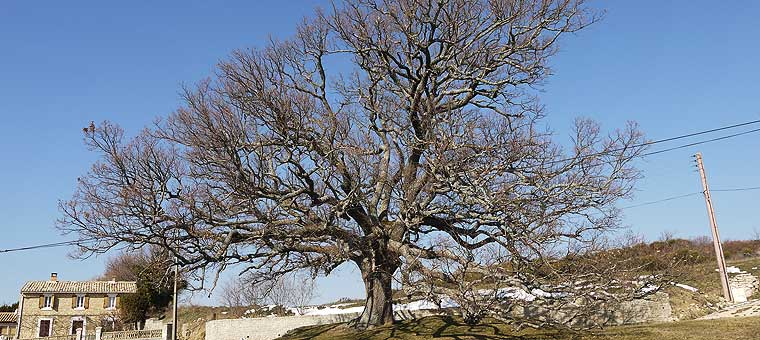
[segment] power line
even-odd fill
[[[728,192],[745,191],[760,190],[760,187],[750,187],[746,188],[742,188],[722,189],[713,189],[710,191],[717,192]]]
[[[68,241],[52,243],[36,245],[16,248],[6,249],[0,249],[0,253],[7,253],[14,252],[31,250],[47,248],[51,248],[65,246],[75,245],[82,242],[87,242],[97,240],[94,238],[89,239],[80,240],[72,241]]]
[[[760,131],[760,128],[755,129],[733,134],[702,141],[695,142],[679,146],[661,150],[656,151],[643,154],[642,157],[644,157],[675,150],[693,146],[707,143],[722,140],[739,136]]]
[[[700,131],[662,139],[649,141],[625,147],[598,152],[585,155],[581,155],[553,161],[548,164],[552,164],[564,162],[576,159],[581,159],[608,154],[612,152],[622,151],[630,149],[663,143],[710,133],[726,130],[749,125],[760,123],[760,120],[747,121],[747,122]],[[675,150],[688,147],[734,137],[754,132],[760,131],[760,128],[731,135],[716,138],[709,140],[692,143],[676,147],[648,153],[641,155],[643,157]]]
[[[702,192],[696,192],[692,193],[681,195],[670,197],[664,199],[653,201],[643,203],[624,207],[620,208],[622,209],[627,209],[644,206],[649,205],[651,205],[664,202],[688,197],[702,194]]]
[[[683,135],[669,138],[662,139],[654,141],[642,143],[642,144],[638,146],[644,146],[653,144],[666,142],[681,139],[695,136],[710,133],[734,128],[753,124],[760,123],[760,120],[755,120],[742,123],[728,126],[707,130],[697,132]]]
[[[646,202],[639,204],[623,207],[619,209],[627,209],[656,204],[669,201],[703,194],[703,192],[694,192],[691,193],[675,196],[670,197],[654,201]],[[760,187],[748,187],[746,188],[739,188],[717,189],[711,189],[712,192],[730,192],[745,191],[760,190]]]

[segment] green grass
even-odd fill
[[[435,316],[414,320],[403,321],[391,326],[386,326],[364,331],[356,331],[343,324],[324,325],[300,328],[279,339],[284,340],[389,340],[393,339],[404,340],[434,339],[449,340],[479,339],[484,340],[541,340],[545,339],[566,340],[676,340],[683,339],[704,340],[729,339],[742,340],[757,339],[760,335],[760,317],[696,321],[685,321],[669,323],[613,327],[603,330],[597,330],[584,333],[577,333],[547,330],[524,330],[516,333],[507,325],[493,322],[475,326],[464,325],[459,319],[445,316]]]

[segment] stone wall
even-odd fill
[[[205,340],[268,340],[275,339],[294,329],[307,326],[348,322],[358,317],[359,313],[312,316],[265,317],[260,318],[240,319],[225,319],[208,321],[205,326]],[[405,310],[394,312],[395,318],[399,320],[419,318],[432,315],[438,315],[444,312],[437,310],[419,310],[411,311]]]
[[[760,287],[760,282],[757,277],[751,274],[747,273],[742,273],[740,274],[731,276],[729,279],[729,285],[731,289],[734,298],[734,302],[744,302],[757,291],[758,287]]]
[[[267,317],[261,318],[212,320],[206,323],[205,340],[266,340],[275,339],[283,335],[289,331],[300,327],[316,325],[346,322],[358,317],[358,313],[350,313],[348,314],[343,314],[316,316]]]
[[[161,329],[163,328],[165,324],[171,322],[163,322],[165,321],[157,318],[150,318],[145,321],[145,323],[143,327],[144,330],[152,330]]]
[[[550,322],[555,322],[572,325],[578,327],[592,327],[600,325],[609,326],[640,323],[673,321],[672,311],[668,295],[663,292],[657,292],[645,298],[632,300],[613,305],[601,306],[595,310],[589,311],[585,308],[576,309],[571,306],[562,307],[558,309],[544,307],[537,304],[515,309],[513,312],[515,317]]]
[[[614,317],[609,320],[608,325],[633,324],[638,323],[663,322],[674,321],[675,319],[672,314],[669,296],[663,292],[658,292],[644,299],[640,299],[624,302],[619,310],[612,313]]]

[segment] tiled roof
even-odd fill
[[[0,312],[0,323],[13,323],[17,322],[17,317],[15,312]]]
[[[130,281],[29,281],[21,289],[21,293],[89,293],[93,294],[102,293],[110,293],[114,294],[125,293],[136,293],[137,289],[136,282]]]

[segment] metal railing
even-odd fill
[[[51,340],[78,340],[76,333],[71,335],[57,336],[40,337],[34,338],[21,338],[17,340],[36,340],[40,339]]]
[[[163,334],[161,329],[156,330],[136,330],[126,331],[104,332],[100,333],[100,338],[92,334],[82,335],[80,339],[78,338],[78,334],[59,336],[54,336],[31,338],[23,338],[18,340],[157,340],[162,339]],[[6,340],[1,337],[0,340]]]
[[[162,335],[162,329],[156,330],[135,330],[131,331],[109,332],[104,332],[101,336],[101,340],[124,340],[147,339],[161,339]]]

